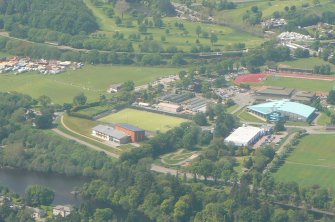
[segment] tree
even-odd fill
[[[334,89],[330,91],[328,97],[327,98],[327,102],[330,104],[335,105],[335,90]]]
[[[140,24],[138,29],[140,33],[146,33],[147,31],[147,26],[146,25],[142,23],[143,24]]]
[[[81,106],[86,104],[87,100],[87,97],[83,94],[85,93],[82,93],[78,94],[78,95],[74,97],[73,102],[74,105],[77,106]]]
[[[38,101],[41,105],[41,106],[45,107],[49,105],[51,102],[51,101],[50,97],[43,95],[39,97],[38,100]]]
[[[40,115],[35,118],[35,122],[36,128],[41,129],[47,129],[52,128],[53,124],[53,117],[51,113],[47,113]]]
[[[122,91],[130,92],[130,91],[134,90],[135,86],[134,82],[130,80],[125,82],[122,84]]]
[[[277,122],[276,123],[274,129],[275,132],[285,131],[286,130],[283,122],[279,121]]]
[[[125,0],[118,0],[115,6],[115,9],[121,13],[121,17],[123,20],[124,12],[126,12],[129,8],[129,3]]]
[[[212,46],[218,41],[218,37],[215,33],[211,33],[210,40],[210,41],[212,44]]]
[[[200,34],[202,33],[202,29],[201,26],[197,26],[196,31],[196,33],[199,39]]]
[[[38,185],[35,185],[28,187],[25,192],[25,200],[28,205],[31,206],[48,205],[49,205],[53,202],[55,194],[54,193],[52,190],[44,186]]]
[[[193,121],[197,124],[201,126],[205,126],[208,125],[207,119],[205,114],[201,112],[197,113],[196,113],[193,118]]]
[[[96,210],[94,214],[94,221],[99,222],[107,222],[112,221],[113,217],[113,213],[112,209],[106,208],[104,209],[96,209]]]

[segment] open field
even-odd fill
[[[95,106],[97,107],[92,107],[81,110],[76,113],[78,113],[86,115],[93,117],[96,115],[101,113],[102,112],[106,111],[110,109],[110,107],[106,106]]]
[[[143,111],[132,109],[124,109],[124,110],[114,113],[99,120],[99,121],[103,122],[112,123],[122,123],[122,122],[131,124],[149,131],[156,131],[165,132],[179,125],[184,122],[187,122],[188,120],[180,118],[165,115],[154,113]]]
[[[237,115],[238,119],[239,117],[241,121],[251,122],[264,123],[264,121],[263,121],[259,118],[255,117],[257,116],[252,115],[248,112],[245,110],[243,111]]]
[[[172,17],[164,17],[163,21],[165,25],[163,28],[148,27],[147,33],[141,35],[144,40],[144,36],[153,35],[155,40],[160,42],[164,47],[175,46],[188,52],[195,43],[197,38],[196,31],[197,26],[201,26],[203,30],[209,33],[213,32],[218,35],[218,41],[214,47],[224,49],[228,45],[244,42],[249,47],[253,47],[262,43],[264,39],[242,31],[238,31],[226,26],[213,25],[191,22]],[[131,21],[132,23],[131,27],[121,26],[117,26],[114,19],[107,17],[103,11],[102,7],[97,7],[93,5],[91,0],[84,0],[84,1],[98,19],[101,31],[108,37],[112,37],[115,32],[119,32],[127,36],[138,33],[138,28],[137,21],[126,15],[124,17],[124,21]],[[200,38],[199,40],[202,45],[212,46],[209,38]],[[174,26],[176,22],[183,23],[185,29],[182,30]],[[161,42],[161,36],[165,36],[166,40]],[[111,8],[113,6],[105,4],[103,7],[107,7]],[[136,45],[140,43],[134,42],[132,43],[136,46],[133,48],[137,49]],[[165,33],[168,28],[169,34]],[[120,16],[117,11],[115,10],[116,14]]]
[[[179,70],[172,68],[149,68],[145,67],[123,66],[101,65],[94,66],[88,65],[81,69],[75,71],[71,70],[61,74],[55,75],[46,75],[34,73],[25,73],[20,75],[6,74],[0,74],[0,87],[1,91],[15,91],[27,94],[35,98],[37,98],[42,95],[47,95],[56,103],[72,102],[73,97],[82,92],[87,96],[89,100],[97,100],[101,94],[106,94],[107,87],[114,83],[121,83],[129,80],[133,80],[137,86],[148,83],[162,76],[170,74],[175,74]]]
[[[270,75],[263,83],[262,81],[262,85],[269,86],[276,86],[292,88],[299,89],[299,90],[312,91],[326,92],[330,91],[333,87],[335,83],[335,81],[316,80],[308,79],[301,79],[285,77],[275,76],[277,77],[271,76]]]
[[[335,72],[335,65],[332,64],[321,59],[322,58],[314,57],[309,57],[311,58],[306,58],[298,59],[290,61],[281,62],[280,65],[285,67],[292,68],[308,69],[312,69],[317,65],[330,65]]]
[[[217,12],[215,16],[218,20],[222,20],[228,23],[239,26],[249,26],[244,23],[242,19],[245,12],[253,6],[257,6],[262,12],[264,18],[270,18],[275,11],[283,12],[286,6],[292,7],[290,6],[296,6],[297,10],[304,10],[307,12],[317,12],[317,14],[320,14],[320,10],[324,11],[330,8],[332,4],[329,0],[321,0],[321,6],[314,6],[313,0],[305,0],[297,1],[293,0],[287,1],[275,0],[271,1],[259,0],[252,1],[242,0],[235,0],[238,4],[237,8],[233,10],[224,10],[220,12]],[[302,8],[302,3],[307,3],[311,6],[308,8]]]
[[[308,186],[318,184],[324,187],[329,188],[335,188],[335,149],[334,142],[335,144],[335,139],[334,135],[309,135],[302,139],[300,143],[295,149],[291,155],[287,159],[285,163],[274,175],[277,181],[295,181],[303,186]]]
[[[325,113],[321,113],[317,120],[317,124],[320,125],[324,126],[330,124],[331,120],[331,118],[327,115]]]

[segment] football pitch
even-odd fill
[[[294,150],[292,154],[288,157],[284,165],[274,174],[275,180],[285,182],[293,181],[297,182],[299,185],[304,186],[319,185],[326,188],[335,188],[335,135],[310,135],[303,138],[299,144]]]
[[[123,110],[109,115],[99,120],[99,121],[109,123],[128,123],[144,129],[146,130],[155,132],[156,131],[165,132],[173,128],[179,126],[181,123],[189,121],[186,119],[175,117],[149,112],[132,109],[125,109]]]

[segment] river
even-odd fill
[[[74,189],[81,186],[88,181],[87,179],[75,177],[70,177],[52,174],[45,174],[25,171],[13,169],[0,168],[0,185],[8,188],[12,191],[18,194],[23,197],[25,193],[26,188],[32,185],[41,185],[51,188],[55,193],[55,198],[53,203],[54,205],[61,204],[61,205],[70,204],[74,206],[79,207],[81,203],[81,199],[71,194]]]

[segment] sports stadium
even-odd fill
[[[308,121],[312,120],[315,116],[316,109],[313,107],[299,103],[291,101],[287,99],[283,99],[255,105],[248,107],[248,111],[260,117],[265,119],[270,122],[284,121],[288,120],[293,121]]]

